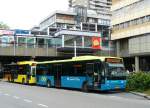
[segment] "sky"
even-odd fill
[[[12,29],[30,29],[34,26],[38,25],[43,19],[52,13],[56,10],[67,10],[68,8],[68,0],[0,0],[0,22],[4,22],[5,23]]]

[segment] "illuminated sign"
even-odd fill
[[[82,65],[72,65],[77,68],[83,67],[82,66]]]
[[[100,42],[101,44],[101,38],[99,37],[92,37],[92,48],[95,49],[101,49],[101,47]]]
[[[36,63],[32,63],[32,66],[36,66]]]
[[[122,63],[122,59],[112,58],[106,58],[106,60],[105,61],[109,63]]]
[[[14,31],[10,30],[0,30],[0,35],[14,35]]]

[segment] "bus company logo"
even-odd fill
[[[41,77],[41,81],[46,81],[46,77]]]
[[[73,81],[76,80],[76,81],[80,81],[80,79],[75,77],[67,77],[67,80]]]
[[[100,37],[92,37],[92,48],[95,49],[101,49],[100,43],[101,41]]]

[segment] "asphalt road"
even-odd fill
[[[90,93],[84,93],[80,91],[75,90],[57,89],[53,88],[49,88],[34,86],[30,86],[18,84],[4,82],[0,82],[0,108],[150,108],[150,101],[143,98],[129,93],[119,92],[114,92],[104,93],[98,92],[94,93],[93,91]]]

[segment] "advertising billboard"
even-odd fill
[[[99,37],[92,37],[92,49],[101,49],[101,38]]]
[[[30,35],[30,30],[26,30],[16,29],[15,31],[15,35]]]
[[[0,30],[0,35],[14,35],[15,32],[12,30]]]

